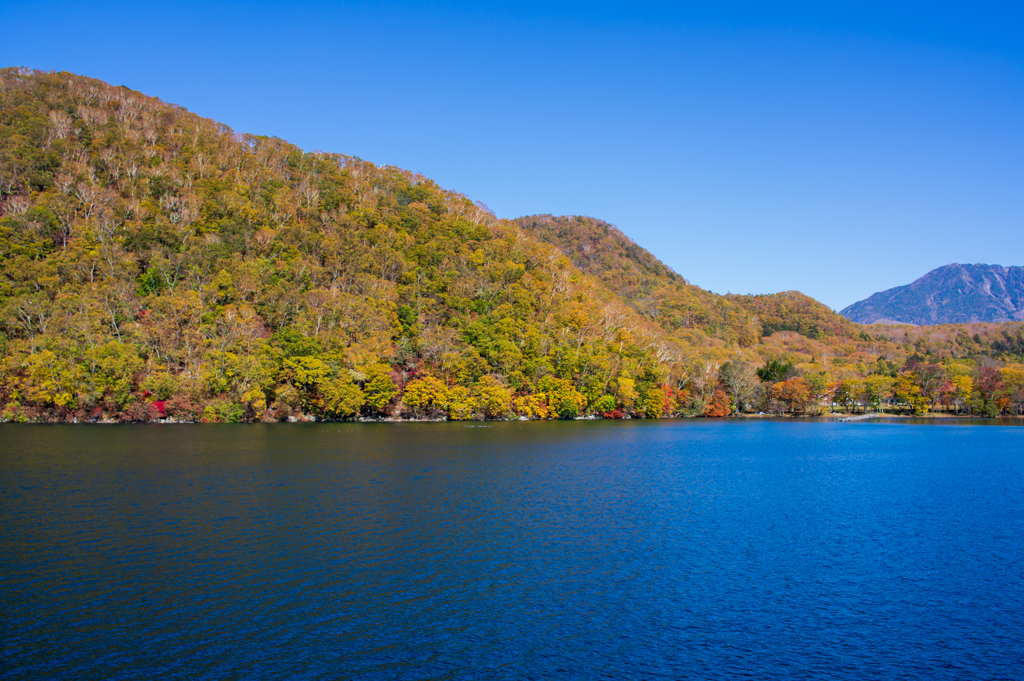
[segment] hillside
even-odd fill
[[[691,285],[684,278],[634,242],[614,226],[601,220],[582,216],[566,216],[536,215],[515,219],[515,224],[529,234],[557,247],[581,270],[596,277],[634,309],[669,332],[692,331],[720,340],[727,345],[750,347],[756,344],[760,334],[748,313],[725,298]],[[682,333],[682,337],[697,340],[692,333]]]
[[[558,248],[581,270],[596,277],[634,309],[669,332],[692,341],[698,341],[700,337],[690,332],[696,331],[727,346],[754,348],[761,339],[778,331],[795,331],[811,339],[834,338],[861,339],[862,330],[824,305],[795,291],[763,295],[718,295],[689,284],[684,278],[609,223],[590,217],[537,215],[519,218],[514,221],[523,230]]]
[[[951,264],[933,270],[910,284],[890,289],[873,295],[842,310],[841,314],[853,321],[866,324],[879,323],[899,323],[919,325],[1020,321],[1024,319],[1024,267],[1004,267],[997,265],[971,264]]]
[[[915,337],[861,328],[798,292],[759,296],[720,296],[698,289],[610,225],[590,218],[537,216],[510,222],[420,175],[336,153],[306,152],[280,139],[242,134],[152,97],[73,74],[0,68],[0,421],[190,420],[237,421],[373,417],[440,418],[708,415],[768,409],[802,413],[822,406],[842,382],[909,371],[912,361],[952,362],[980,372],[988,355],[1012,362],[1024,349],[1020,328],[1001,326]],[[801,381],[811,386],[807,404],[791,398]]]
[[[797,291],[787,291],[775,294],[755,295],[727,294],[726,299],[741,307],[752,315],[763,336],[769,336],[778,331],[792,331],[815,340],[833,338],[867,339],[862,329],[844,318],[825,305]]]
[[[672,379],[672,351],[659,327],[649,324],[550,247],[526,236],[465,198],[412,173],[340,155],[304,152],[282,140],[245,135],[138,93],[69,74],[44,74],[6,69],[0,75],[0,166],[2,173],[0,316],[5,345],[4,399],[40,410],[113,415],[155,393],[162,410],[173,396],[183,417],[212,404],[209,416],[314,414],[331,415],[415,413],[511,413],[513,398],[523,398],[521,411],[578,413],[607,394],[614,408],[617,394],[638,405]],[[397,398],[415,379],[429,375],[426,397],[398,402]]]

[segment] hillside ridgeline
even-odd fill
[[[535,215],[515,219],[515,224],[529,234],[558,248],[581,270],[596,277],[632,308],[667,331],[693,343],[701,343],[708,339],[718,339],[721,345],[737,345],[746,349],[756,344],[761,334],[749,312],[725,298],[691,285],[684,278],[633,241],[614,226],[601,220],[580,216]]]

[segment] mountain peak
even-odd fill
[[[952,263],[935,269],[908,285],[897,287],[877,293],[842,310],[842,315],[858,323],[898,323],[918,325],[957,323],[1024,321],[1024,267],[983,264],[968,264]]]

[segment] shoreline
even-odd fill
[[[752,414],[738,414],[722,417],[688,416],[670,416],[651,419],[626,416],[621,418],[607,418],[596,414],[568,419],[519,417],[490,419],[409,418],[388,416],[376,417],[368,416],[349,419],[339,419],[299,418],[292,416],[282,420],[268,421],[221,422],[168,419],[158,419],[145,422],[122,421],[116,419],[53,421],[45,420],[19,421],[3,421],[0,425],[242,425],[301,423],[458,423],[547,422],[598,421],[632,421],[707,420],[711,421],[750,420],[784,420],[818,422],[855,422],[876,420],[989,421],[1024,421],[1024,415],[1010,415],[988,416],[969,414],[903,414],[885,413],[847,414],[837,413],[810,415],[756,413]]]

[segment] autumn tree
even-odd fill
[[[771,398],[783,403],[791,413],[803,413],[813,398],[812,391],[803,377],[795,377],[785,381],[777,383],[771,388]]]
[[[448,389],[443,382],[432,376],[426,376],[407,382],[403,395],[403,403],[411,412],[415,416],[435,416],[443,413],[447,410],[448,398]]]
[[[728,396],[724,390],[719,389],[714,394],[711,400],[705,408],[703,413],[704,417],[719,418],[730,415],[733,411],[731,403]]]

